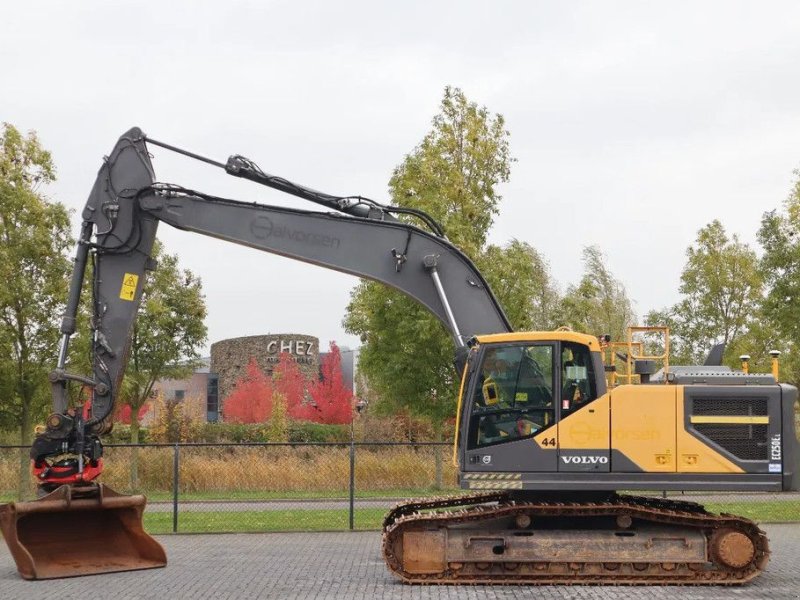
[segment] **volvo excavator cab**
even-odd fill
[[[602,360],[597,339],[591,336],[572,332],[521,333],[480,336],[473,341],[459,409],[460,434],[454,451],[455,459],[461,466],[462,482],[470,489],[483,489],[470,473],[486,471],[558,471],[559,463],[557,456],[559,423],[606,392]],[[608,463],[607,448],[596,461]],[[541,447],[533,442],[534,438],[543,440]]]

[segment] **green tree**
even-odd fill
[[[570,285],[560,303],[560,322],[574,330],[595,335],[608,334],[615,340],[627,340],[627,328],[635,323],[636,317],[624,286],[613,274],[606,264],[603,254],[597,246],[588,246],[583,251],[584,274],[577,285]]]
[[[392,200],[398,206],[424,210],[441,223],[449,239],[480,265],[515,327],[526,327],[546,322],[551,307],[553,290],[545,263],[533,248],[516,240],[506,247],[486,246],[487,234],[502,200],[496,186],[508,179],[512,161],[504,119],[469,101],[461,90],[447,87],[430,131],[394,171],[389,183]],[[452,366],[454,345],[444,327],[420,305],[400,293],[371,282],[362,282],[353,290],[344,323],[347,331],[361,336],[363,344],[359,357],[360,370],[367,375],[371,388],[382,400],[371,410],[390,411],[406,409],[412,414],[430,419],[439,438],[442,434],[444,421],[454,415],[458,382]]]
[[[33,424],[44,415],[49,404],[49,391],[47,373],[54,365],[59,339],[59,319],[66,296],[69,262],[65,254],[72,244],[68,210],[59,203],[49,202],[39,189],[54,180],[55,172],[50,153],[44,149],[33,131],[25,137],[10,124],[4,123],[0,140],[0,280],[4,281],[0,289],[0,389],[3,393],[3,401],[0,405],[0,418],[4,425],[18,427],[20,444],[27,447],[31,442]],[[29,484],[29,466],[26,452],[21,458],[21,495],[26,495]]]
[[[686,250],[687,260],[681,275],[681,301],[671,308],[651,313],[648,318],[649,323],[670,325],[673,361],[696,363],[703,360],[713,343],[722,342],[729,346],[726,358],[738,363],[733,353],[738,346],[734,342],[749,331],[759,313],[762,297],[763,281],[755,252],[735,235],[728,237],[724,227],[717,219],[698,231],[695,243]],[[665,323],[654,323],[659,318]]]
[[[477,265],[486,278],[493,291],[497,296],[515,330],[551,330],[559,325],[560,298],[551,276],[547,262],[537,250],[527,243],[517,240],[513,240],[504,247],[489,245],[477,260]]]
[[[491,115],[487,109],[469,101],[460,89],[446,87],[438,114],[433,118],[431,129],[421,142],[394,171],[389,183],[390,193],[395,205],[424,210],[442,225],[449,239],[471,258],[476,259],[483,249],[487,234],[502,198],[496,191],[497,184],[508,180],[512,161],[508,141],[509,133],[505,128],[505,121],[501,115]]]
[[[130,359],[117,402],[118,408],[129,405],[131,417],[130,431],[132,444],[137,444],[139,439],[139,409],[152,397],[155,383],[162,379],[181,379],[190,375],[198,365],[199,352],[207,338],[207,329],[205,324],[206,310],[201,281],[190,271],[179,267],[177,255],[165,254],[160,243],[156,242],[153,255],[158,265],[154,271],[147,273],[142,294],[142,300],[133,329]],[[138,462],[134,451],[131,462],[131,486],[137,488]]]
[[[794,383],[798,382],[797,373],[799,368],[797,353],[792,351],[792,345],[782,336],[772,320],[763,309],[756,313],[746,332],[736,338],[732,341],[726,354],[725,363],[734,368],[739,368],[741,364],[740,355],[747,355],[751,357],[749,362],[750,372],[755,373],[771,373],[772,361],[769,352],[775,350],[781,351],[780,372],[780,380]]]
[[[669,359],[670,365],[683,365],[692,364],[695,360],[692,354],[690,345],[685,343],[683,339],[679,334],[680,330],[680,326],[673,312],[673,306],[661,309],[655,309],[648,312],[645,317],[645,324],[649,326],[664,326],[668,328],[670,337]],[[664,351],[664,344],[662,339],[655,340],[646,340],[649,342],[646,347],[647,354],[654,355],[661,355]]]
[[[795,383],[800,382],[800,358],[797,350],[800,346],[800,282],[800,170],[795,171],[796,179],[784,204],[784,212],[774,210],[764,214],[758,234],[758,239],[765,251],[760,264],[768,290],[763,303],[763,313],[773,332],[781,341],[776,342],[776,349],[787,352],[782,361],[782,378]]]

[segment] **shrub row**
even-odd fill
[[[190,425],[189,441],[209,443],[233,443],[254,442],[259,443],[277,441],[269,438],[269,430],[268,425],[263,423],[253,424],[227,423],[194,423]],[[303,421],[290,421],[288,429],[288,442],[309,442],[313,443],[328,442],[345,442],[350,440],[350,429],[348,425],[327,425]],[[116,423],[111,434],[105,438],[106,443],[130,443],[130,426]],[[139,431],[139,442],[143,444],[171,441],[153,435],[147,427],[141,427]]]

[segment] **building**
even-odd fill
[[[236,383],[246,374],[246,367],[253,358],[264,373],[271,375],[283,352],[288,353],[297,364],[306,377],[321,377],[320,368],[328,352],[320,352],[318,337],[300,334],[268,334],[227,339],[212,343],[210,357],[203,358],[201,366],[188,378],[181,380],[159,380],[154,387],[154,392],[169,401],[191,402],[193,412],[198,410],[204,413],[205,419],[210,422],[224,421],[223,408],[224,399],[233,391]],[[357,351],[340,346],[342,375],[345,386],[354,392],[354,379]],[[143,419],[143,424],[150,424],[156,415],[151,410]]]

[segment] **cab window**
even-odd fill
[[[597,397],[594,368],[589,348],[581,344],[564,342],[562,346],[561,357],[561,418],[580,408]]]
[[[473,391],[468,447],[474,448],[532,436],[555,421],[554,392],[554,346],[550,343],[536,345],[494,346],[486,348]]]

